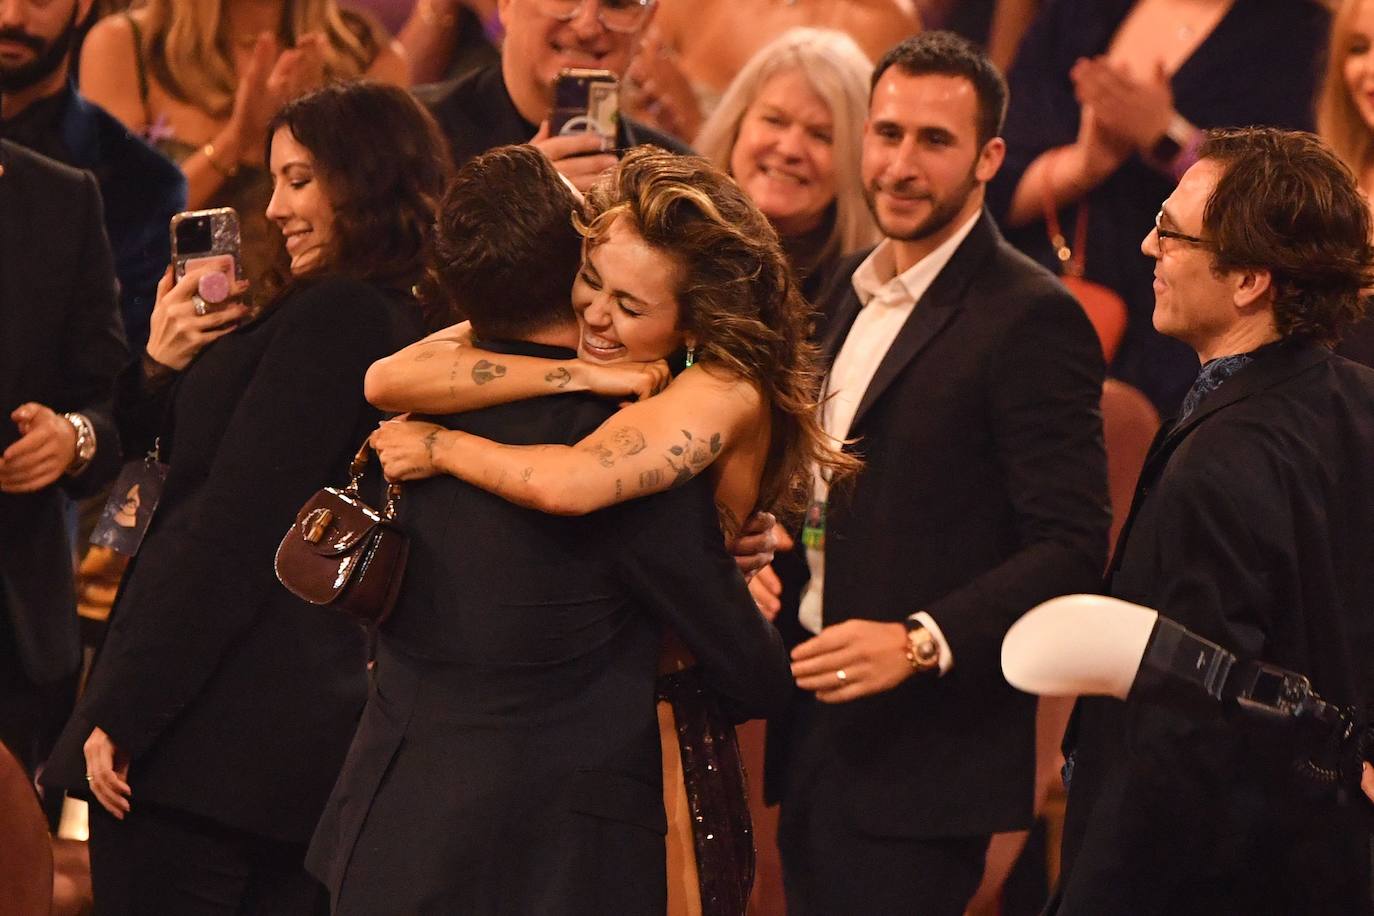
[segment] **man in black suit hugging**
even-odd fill
[[[1104,561],[1108,517],[1099,403],[1103,374],[1102,353],[1087,318],[1062,285],[1003,241],[983,204],[984,188],[1002,163],[1005,83],[986,57],[948,32],[908,38],[876,66],[862,156],[864,190],[885,241],[843,264],[820,302],[830,321],[822,343],[830,362],[823,418],[827,431],[865,459],[855,484],[829,492],[819,479],[799,549],[778,561],[783,588],[779,625],[797,646],[792,669],[802,690],[788,717],[770,729],[770,795],[782,799],[779,837],[790,914],[892,913],[961,914],[978,883],[990,834],[1026,828],[1031,821],[1036,701],[1008,687],[1000,674],[999,647],[1009,625],[1036,603],[1063,593],[1094,590]]]
[[[448,476],[407,485],[401,517],[412,539],[409,565],[396,610],[379,634],[376,688],[314,841],[308,865],[329,886],[337,913],[663,913],[666,903],[665,830],[654,684],[663,626],[670,625],[695,655],[726,705],[741,715],[764,715],[784,705],[792,684],[781,640],[759,613],[722,542],[709,483],[703,478],[668,492],[579,518],[550,516],[518,507]],[[468,314],[483,349],[571,359],[579,333],[568,302],[570,281],[577,268],[581,242],[568,217],[577,204],[547,158],[528,146],[497,149],[468,164],[451,187],[441,215],[440,282]],[[585,394],[562,394],[441,418],[438,422],[512,444],[573,443],[605,421],[615,406]]]

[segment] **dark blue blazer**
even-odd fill
[[[69,98],[60,117],[59,129],[66,155],[61,159],[68,165],[93,172],[105,204],[105,222],[120,286],[120,309],[131,350],[139,353],[146,344],[157,284],[170,260],[170,218],[186,207],[187,189],[185,177],[177,166],[101,108],[84,99],[69,85],[65,90]]]

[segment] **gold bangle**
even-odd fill
[[[417,9],[423,22],[431,28],[449,29],[454,26],[458,18],[457,14],[450,12],[442,16],[434,9],[432,0],[418,0]]]
[[[223,178],[233,178],[238,172],[238,167],[237,163],[226,169],[215,158],[215,148],[212,142],[207,142],[200,150],[214,170],[220,174]]]

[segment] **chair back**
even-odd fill
[[[10,751],[0,742],[0,903],[0,909],[13,916],[50,916],[53,890],[53,856],[47,821],[28,773]]]

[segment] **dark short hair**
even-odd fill
[[[430,115],[407,91],[371,81],[331,83],[286,104],[270,122],[266,141],[268,162],[274,133],[284,126],[309,153],[334,212],[334,242],[322,270],[408,291],[422,277],[431,252],[435,211],[451,168],[444,138]]]
[[[874,68],[870,89],[875,88],[885,72],[894,66],[908,76],[918,76],[931,74],[963,77],[973,85],[977,99],[977,138],[980,147],[1001,133],[1006,112],[1008,91],[1004,77],[983,51],[957,34],[946,31],[927,31],[907,38],[886,52]]]
[[[1283,337],[1306,337],[1332,346],[1365,311],[1363,291],[1374,282],[1374,250],[1370,246],[1371,217],[1353,174],[1321,140],[1310,133],[1264,128],[1210,130],[1198,153],[1200,158],[1217,162],[1223,169],[1203,213],[1203,234],[1212,242],[1215,271],[1262,268],[1271,272],[1275,291],[1274,311],[1277,328]]]
[[[480,337],[515,339],[541,329],[572,321],[571,288],[580,264],[581,237],[572,220],[580,205],[545,155],[528,145],[498,147],[471,160],[458,171],[440,206],[435,263],[431,272],[433,282],[459,315],[467,317]]]

